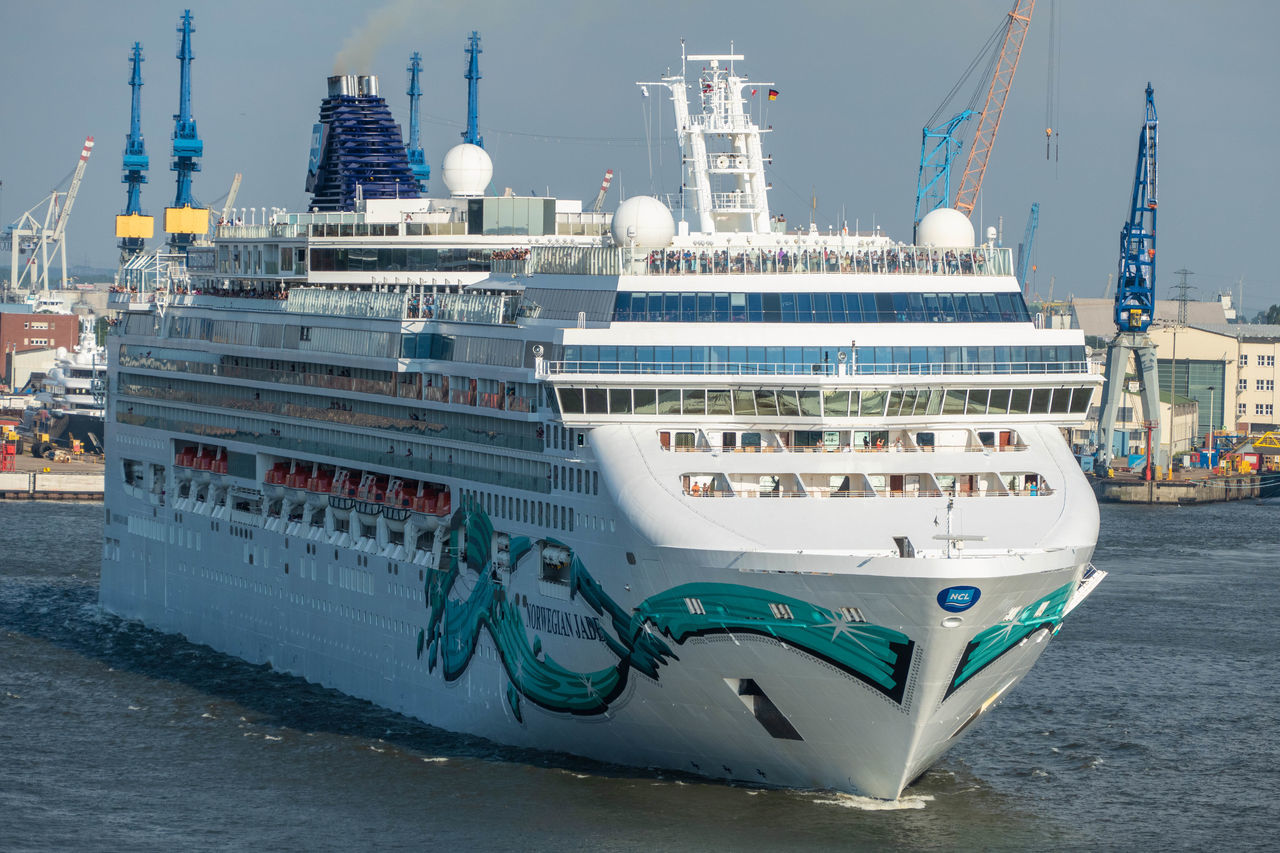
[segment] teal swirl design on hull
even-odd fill
[[[1061,623],[1066,606],[1075,587],[1075,583],[1068,583],[1021,609],[1011,621],[999,623],[977,634],[966,647],[944,697],[944,701],[970,679],[1041,628],[1053,631]]]
[[[752,634],[766,637],[838,667],[900,705],[905,691],[914,645],[905,634],[883,627],[848,621],[832,612],[798,599],[738,584],[688,583],[647,598],[630,613],[613,600],[568,545],[548,537],[543,543],[569,552],[569,599],[581,599],[598,618],[584,620],[574,616],[578,636],[602,642],[617,660],[611,665],[585,672],[564,667],[543,650],[539,635],[529,641],[529,629],[492,559],[494,529],[488,515],[476,502],[466,499],[451,518],[439,568],[430,570],[424,580],[429,623],[417,636],[417,656],[427,655],[429,672],[439,667],[446,681],[458,680],[469,667],[482,629],[491,637],[509,679],[507,701],[518,721],[523,719],[523,699],[552,711],[581,715],[603,714],[624,690],[632,669],[658,680],[661,667],[679,659],[663,636],[680,645],[692,637],[713,634]],[[508,564],[513,573],[536,544],[527,537],[515,536],[507,539]],[[475,581],[465,593],[464,576]]]

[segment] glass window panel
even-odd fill
[[[646,319],[649,321],[659,321],[662,317],[664,297],[664,293],[649,293],[647,299],[646,307],[647,313]]]
[[[752,447],[759,448],[762,444],[760,432],[746,432],[741,434],[741,447]]]
[[[926,413],[929,415],[937,415],[941,413],[944,397],[944,393],[942,389],[930,389]]]
[[[685,389],[683,392],[683,414],[688,415],[701,415],[706,414],[706,394],[705,390],[699,389]]]
[[[908,308],[907,319],[911,322],[923,322],[927,320],[922,293],[913,293],[906,294]]]
[[[759,293],[746,294],[747,304],[747,320],[750,322],[760,322],[764,321],[762,295]]]
[[[714,322],[728,322],[730,319],[730,302],[728,293],[716,293],[714,296]]]
[[[731,405],[731,397],[729,389],[711,389],[706,392],[706,400],[707,414],[714,415],[728,415],[732,414]]]
[[[986,414],[990,392],[988,389],[972,389],[969,393],[966,409],[966,414]]]
[[[680,313],[679,320],[682,322],[693,322],[697,320],[697,295],[693,293],[682,293],[680,296]]]
[[[778,392],[778,398],[779,414],[783,416],[789,416],[793,417],[799,415],[799,408],[796,397],[796,391],[787,390]]]
[[[605,389],[590,388],[585,390],[586,404],[586,413],[591,414],[602,414],[608,412],[607,398],[607,394]]]
[[[1009,389],[995,389],[990,392],[990,398],[988,408],[988,414],[1006,414],[1009,410],[1009,404],[1010,394]]]
[[[559,388],[558,393],[561,411],[567,414],[582,414],[584,410],[582,389],[572,388]]]
[[[874,296],[878,322],[895,322],[897,319],[895,312],[894,299],[894,293],[876,293]]]
[[[730,319],[734,322],[745,322],[748,318],[747,313],[747,295],[744,293],[733,293],[728,295],[730,296]]]
[[[1067,413],[1070,409],[1071,388],[1056,388],[1054,391],[1050,408],[1050,412],[1056,414]]]
[[[681,393],[679,389],[658,389],[658,415],[679,415],[681,412]]]
[[[845,293],[845,306],[846,318],[848,322],[857,323],[864,322],[864,319],[859,295],[855,293]]]
[[[880,417],[884,416],[886,401],[888,395],[886,391],[880,390],[873,391],[863,391],[861,395],[861,402],[859,413],[861,417]]]
[[[886,412],[886,416],[891,417],[899,416],[904,392],[900,389],[895,389],[890,392]]]
[[[1075,413],[1084,413],[1089,411],[1091,400],[1093,396],[1093,388],[1075,388],[1073,392],[1070,412]]]
[[[957,414],[963,414],[965,407],[966,390],[962,389],[947,389],[942,414],[946,415]]]
[[[982,295],[983,305],[983,313],[981,320],[985,322],[996,322],[1000,320],[1000,309],[998,301],[995,294],[988,293]]]
[[[782,317],[781,304],[782,294],[778,293],[761,293],[763,309],[763,318],[764,322],[775,323],[781,321]]]
[[[823,400],[823,413],[825,417],[844,417],[848,416],[850,392],[845,390],[826,391]]]
[[[778,406],[775,392],[771,390],[757,390],[755,393],[757,411],[760,416],[776,416],[778,413]]]
[[[733,402],[735,415],[756,415],[755,396],[753,390],[739,388],[734,390],[734,397]]]
[[[814,390],[804,390],[799,392],[800,413],[804,416],[809,417],[822,417],[821,392]]]
[[[654,415],[657,411],[656,405],[657,397],[657,393],[655,389],[639,389],[634,389],[634,413],[638,415]]]
[[[780,294],[781,302],[781,321],[787,323],[796,322],[796,313],[795,294],[793,293],[785,292]]]
[[[632,413],[632,406],[631,389],[609,389],[609,412],[615,414],[628,414]]]
[[[1012,389],[1011,394],[1009,408],[1009,414],[1026,414],[1030,410],[1031,392],[1029,389]]]
[[[805,323],[814,321],[812,294],[807,292],[796,293],[796,321]]]
[[[1051,393],[1051,389],[1045,388],[1038,388],[1033,391],[1030,410],[1032,414],[1041,414],[1049,412]]]

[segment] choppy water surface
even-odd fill
[[[1193,508],[1103,507],[1103,538],[1094,562],[1112,574],[1066,624],[1029,677],[894,808],[848,796],[734,787],[516,751],[439,731],[352,699],[103,614],[96,606],[101,505],[0,504],[0,848],[7,850],[383,849],[530,850],[985,849],[1255,849],[1273,846],[1280,823],[1280,695],[1275,633],[1280,620],[1280,507],[1233,504]]]

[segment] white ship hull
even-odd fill
[[[629,429],[596,439],[608,481],[620,490],[600,499],[601,530],[571,534],[491,518],[476,506],[462,507],[450,521],[468,532],[459,541],[484,545],[480,573],[467,566],[466,550],[451,581],[449,553],[382,556],[378,544],[300,524],[263,520],[190,498],[174,500],[109,478],[107,501],[120,536],[104,554],[101,601],[108,610],[255,663],[263,663],[439,726],[509,744],[761,784],[829,788],[893,799],[1032,666],[1057,629],[1089,563],[1090,546],[955,557],[868,556],[859,541],[879,535],[876,503],[889,504],[897,526],[932,525],[946,501],[823,501],[805,535],[817,547],[764,551],[720,547],[748,534],[756,522],[728,501],[685,501],[655,493],[623,494],[625,474],[642,460],[618,451],[636,437]],[[488,548],[503,535],[563,543],[576,559],[568,584],[541,580],[531,552],[508,569]],[[1097,509],[1083,495],[1075,507],[1062,489],[1044,504],[1059,520],[1047,534],[1092,543]],[[954,587],[977,587],[981,597],[971,608],[950,617],[936,601],[939,591]],[[1000,506],[988,517],[964,509],[970,529],[999,518]],[[773,602],[789,605],[788,619],[771,618]],[[852,605],[864,621],[846,621],[838,614]],[[844,526],[825,525],[822,512],[846,520]],[[731,510],[736,519],[713,517],[716,509]],[[667,544],[654,543],[652,530],[661,529]]]

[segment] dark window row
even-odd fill
[[[1021,293],[915,293],[893,292],[863,293],[790,292],[768,293],[691,292],[618,292],[615,302],[614,321],[634,322],[898,323],[957,322],[1030,322],[1030,316]]]
[[[492,250],[487,249],[376,248],[372,247],[336,248],[314,247],[310,251],[310,269],[314,272],[333,272],[440,271],[490,271]]]

